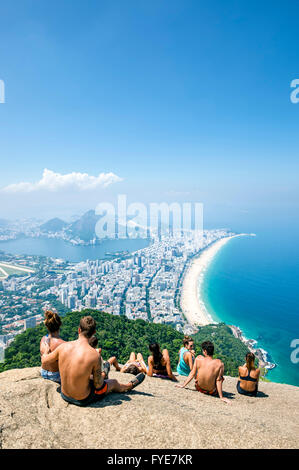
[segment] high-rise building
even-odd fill
[[[67,298],[68,292],[66,288],[63,288],[60,293],[60,302],[65,305],[67,304]]]
[[[76,297],[74,296],[69,296],[68,299],[68,308],[72,309],[71,310],[75,309],[76,305]]]
[[[24,320],[24,330],[27,330],[29,328],[34,328],[36,325],[36,317],[34,316],[35,317],[31,317]]]
[[[90,295],[86,297],[86,301],[85,303],[86,307],[91,308],[95,308],[97,304],[97,298],[96,296],[92,296]]]

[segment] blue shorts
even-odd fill
[[[53,381],[60,384],[61,382],[60,374],[59,371],[55,372],[48,371],[43,369],[41,369],[40,373],[43,378],[46,379]]]

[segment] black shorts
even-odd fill
[[[82,400],[77,400],[72,398],[65,395],[61,392],[61,396],[66,402],[79,406],[86,406],[92,403],[102,400],[103,397],[107,395],[108,386],[107,381],[105,381],[100,389],[95,389],[93,382],[90,382],[91,391],[89,395],[89,396]]]
[[[240,383],[240,381],[238,381],[237,384],[237,389],[238,393],[244,395],[252,397],[256,397],[257,395],[257,386],[256,384],[256,388],[253,392],[247,391],[241,388]]]

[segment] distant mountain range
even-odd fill
[[[54,218],[41,225],[40,228],[43,231],[51,233],[59,232],[63,231],[69,238],[73,238],[82,240],[85,242],[89,242],[93,240],[96,236],[95,231],[96,223],[100,220],[102,216],[96,214],[94,210],[89,210],[79,218],[73,222],[68,223],[58,218]],[[137,228],[143,229],[145,228],[128,219],[126,227],[128,233],[135,233]]]
[[[40,228],[43,231],[55,233],[63,230],[65,233],[71,237],[78,238],[86,242],[88,242],[95,238],[95,228],[96,224],[100,217],[96,215],[94,210],[90,210],[77,220],[71,223],[68,223],[58,218],[54,218],[41,225]]]
[[[95,214],[95,210],[91,210],[86,212],[83,216],[76,221],[70,224],[66,231],[68,233],[85,241],[89,241],[95,238],[95,228],[96,224],[101,217]]]
[[[58,218],[54,218],[52,219],[40,226],[40,229],[43,231],[54,232],[58,232],[62,230],[69,225],[68,224],[68,223]]]

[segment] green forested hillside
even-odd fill
[[[93,316],[97,323],[97,335],[104,359],[114,355],[118,358],[120,363],[125,363],[128,359],[130,352],[133,351],[142,353],[146,361],[149,353],[148,346],[150,342],[158,342],[161,347],[169,350],[172,366],[175,371],[178,358],[178,353],[181,346],[183,335],[170,326],[154,324],[140,320],[129,320],[122,316],[116,316],[93,310],[86,310],[82,312],[72,312],[63,317],[63,324],[61,330],[61,336],[67,341],[76,339],[78,335],[78,326],[81,317],[89,314]],[[244,356],[248,350],[242,342],[234,337],[230,329],[224,323],[219,325],[202,327],[194,337],[195,341],[197,354],[201,353],[200,344],[205,340],[212,340],[215,345],[215,356],[221,358],[225,365],[225,375],[237,376],[237,367],[244,362]],[[0,365],[0,372],[8,369],[38,366],[40,362],[39,345],[41,337],[46,333],[45,327],[41,325],[17,336],[12,344],[5,352],[5,362]]]

